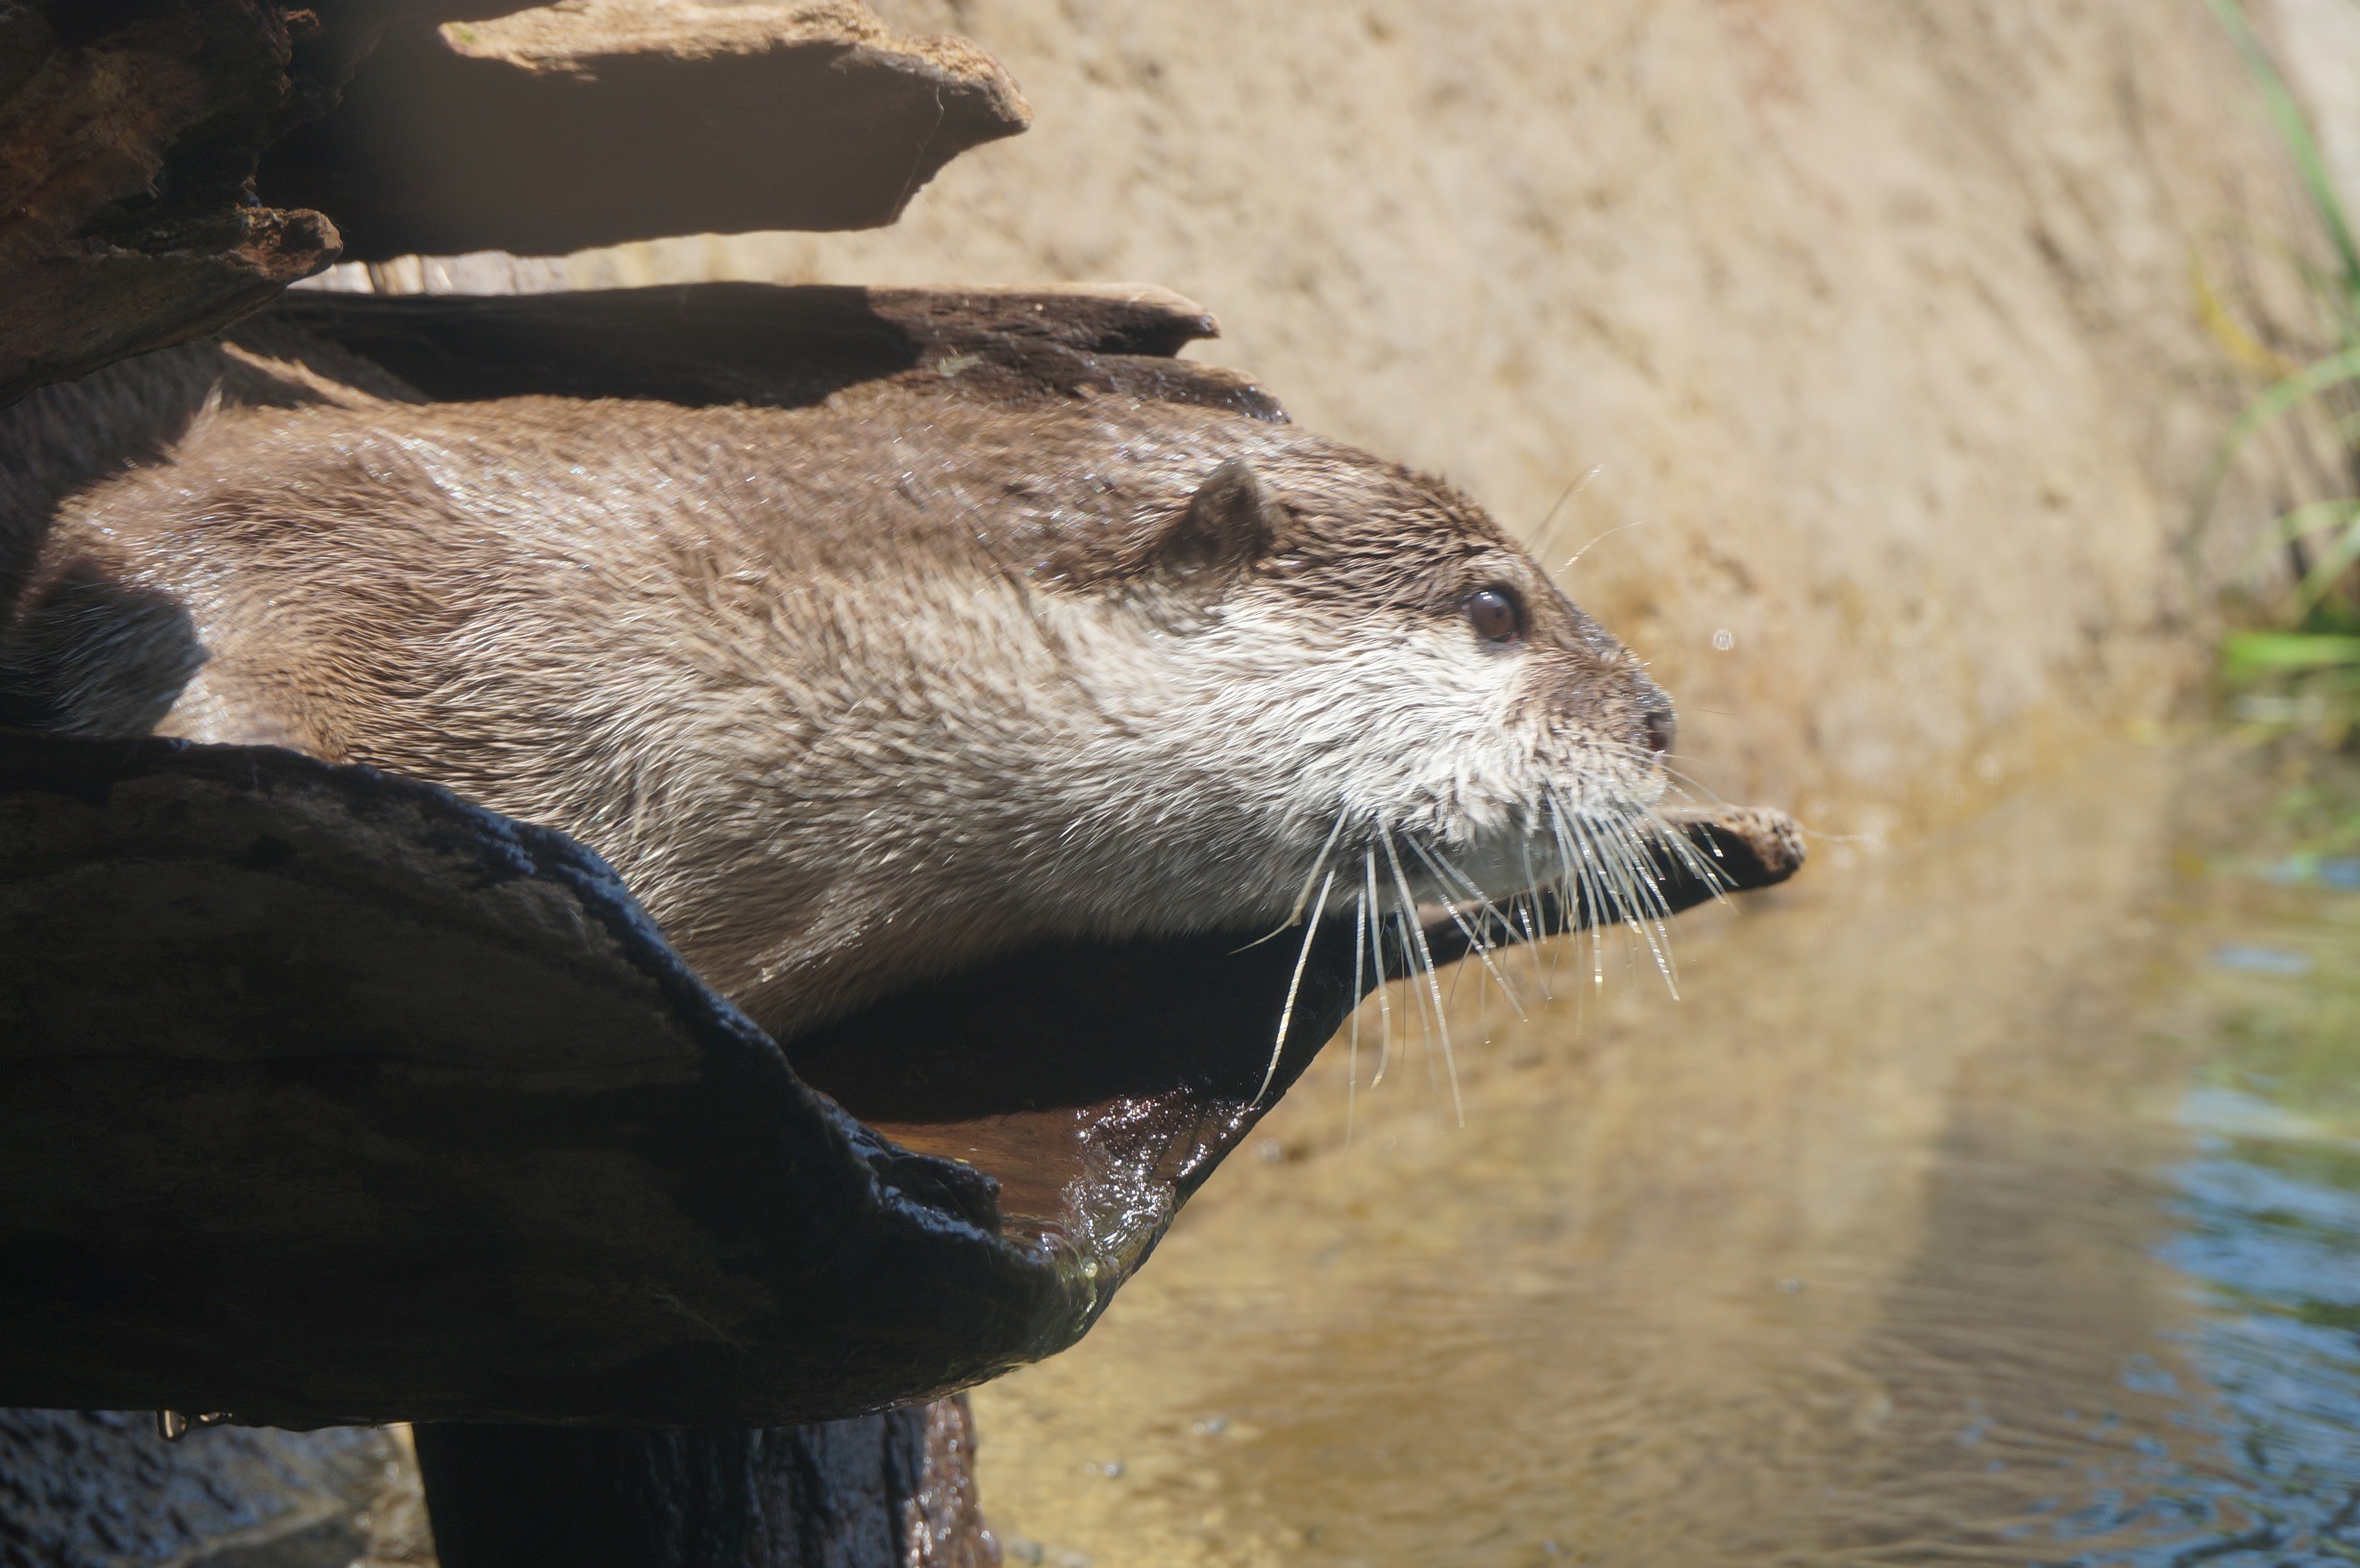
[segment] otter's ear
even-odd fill
[[[1244,457],[1233,457],[1217,467],[1196,491],[1185,510],[1155,543],[1152,558],[1153,573],[1177,586],[1181,582],[1215,583],[1266,554],[1274,547],[1279,531],[1279,511],[1251,465]]]

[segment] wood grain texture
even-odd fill
[[[670,287],[510,295],[375,295],[301,291],[280,300],[271,315],[385,367],[435,401],[468,401],[528,394],[647,398],[688,404],[805,405],[850,386],[880,381],[914,390],[1014,404],[1108,394],[1215,406],[1268,421],[1287,419],[1277,400],[1241,373],[1173,357],[1187,342],[1218,336],[1218,324],[1202,306],[1162,289],[895,289],[712,282]]]
[[[977,1506],[972,1471],[973,1425],[964,1396],[931,1404],[803,1427],[665,1430],[430,1425],[418,1429],[418,1447],[442,1568],[533,1568],[549,1561],[592,1568],[991,1568],[1002,1559]]]
[[[890,223],[946,162],[970,147],[1023,131],[1031,113],[1015,84],[993,57],[960,38],[899,37],[855,0],[718,4],[593,0],[470,23],[419,18],[387,29],[332,115],[293,133],[263,158],[258,187],[265,201],[333,212],[355,259],[501,250],[539,256],[618,241],[684,233],[870,228]]]
[[[389,1419],[756,1425],[836,1419],[948,1392],[1070,1344],[1150,1252],[1185,1198],[1241,1139],[1359,1000],[1344,933],[1314,948],[1271,1092],[1258,1094],[1295,959],[1292,943],[1241,947],[1241,934],[1024,951],[894,999],[780,1049],[681,966],[602,862],[563,836],[494,816],[434,788],[270,748],[0,737],[0,1405],[220,1410],[285,1426]],[[1790,827],[1690,822],[1739,886],[1792,872]],[[1674,908],[1711,895],[1666,848],[1657,870]]]
[[[258,0],[143,0],[115,6],[14,5],[0,16],[0,404],[46,381],[67,379],[123,356],[199,336],[253,310],[288,283],[332,262],[338,252],[334,226],[315,211],[257,207],[248,184],[258,148],[302,103],[289,73],[296,44],[281,8]]]

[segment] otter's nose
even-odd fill
[[[1667,707],[1649,710],[1644,716],[1644,728],[1649,747],[1659,755],[1667,754],[1673,749],[1676,737],[1676,718]]]

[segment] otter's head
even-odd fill
[[[1273,431],[1227,456],[1167,470],[1162,496],[1137,500],[1127,520],[1089,537],[1069,527],[1030,563],[1031,574],[1075,602],[1066,635],[1087,649],[1073,664],[1097,714],[1123,739],[1074,757],[1074,819],[1057,851],[1086,865],[1094,840],[1155,844],[1153,857],[1130,856],[1098,929],[1178,931],[1282,920],[1322,898],[1328,911],[1497,901],[1551,884],[1597,903],[1645,906],[1640,842],[1664,790],[1673,709],[1635,657],[1560,592],[1537,562],[1476,506],[1442,483],[1332,443]]]

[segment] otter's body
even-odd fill
[[[1666,706],[1636,666],[1474,506],[1434,482],[1329,441],[1209,408],[1108,398],[1020,407],[874,389],[795,410],[546,398],[427,404],[357,396],[298,407],[212,407],[158,459],[58,505],[0,636],[0,692],[16,720],[71,731],[269,743],[432,780],[504,813],[566,829],[608,856],[692,965],[771,1029],[792,1033],[910,980],[1032,939],[1173,933],[1284,921],[1324,870],[1339,901],[1379,875],[1447,895],[1456,873],[1501,894],[1560,871],[1583,826],[1635,820],[1659,796]]]

